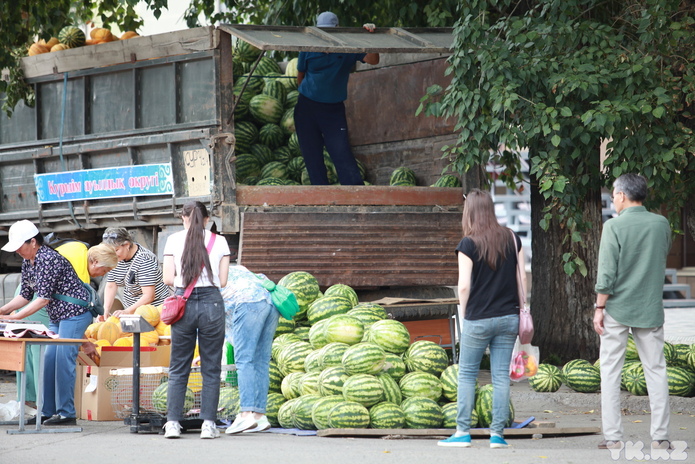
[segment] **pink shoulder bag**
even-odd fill
[[[195,285],[195,280],[189,284],[183,295],[172,295],[164,300],[160,318],[164,323],[170,325],[176,322],[182,318],[185,312],[185,308],[187,301],[191,294]],[[212,233],[207,246],[207,252],[209,255],[216,238],[216,234]]]
[[[515,234],[510,231],[512,234],[518,263],[517,268],[517,283],[519,303],[520,312],[519,317],[519,337],[521,344],[530,344],[534,334],[534,329],[533,322],[529,307],[526,301],[526,291],[523,285],[522,276],[521,272],[525,272],[523,263],[518,259],[519,251]]]

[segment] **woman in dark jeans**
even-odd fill
[[[167,406],[167,422],[164,427],[166,438],[179,438],[181,431],[180,421],[183,417],[186,390],[197,340],[200,356],[201,372],[203,381],[200,414],[203,421],[200,437],[204,439],[218,438],[219,434],[215,424],[220,388],[221,361],[225,334],[225,310],[220,288],[226,286],[229,267],[230,251],[226,240],[220,236],[215,236],[205,228],[209,218],[205,205],[199,202],[187,202],[182,211],[184,230],[173,234],[168,238],[164,250],[164,282],[168,285],[175,285],[177,294],[182,295],[189,284],[194,283],[194,288],[187,302],[183,317],[171,326],[171,354]],[[213,238],[212,247],[207,250]]]

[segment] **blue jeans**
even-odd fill
[[[172,421],[179,421],[183,419],[185,396],[196,344],[198,343],[203,384],[201,398],[200,419],[216,421],[221,379],[221,365],[224,340],[224,303],[218,287],[195,287],[188,300],[183,317],[171,326],[171,354],[167,403],[167,420]],[[178,288],[176,294],[184,294],[184,289]]]
[[[509,407],[510,389],[509,368],[513,349],[519,329],[519,315],[509,315],[500,317],[476,320],[464,320],[461,337],[460,346],[459,369],[457,403],[457,430],[467,433],[470,429],[470,418],[475,402],[475,385],[481,360],[486,348],[490,346],[490,360],[493,389],[493,401],[492,422],[490,426],[491,432],[503,435],[504,426],[509,416]]]
[[[231,308],[233,312],[233,332],[235,363],[238,375],[238,379],[241,411],[249,411],[262,414],[266,413],[267,398],[269,386],[269,364],[271,356],[271,347],[279,317],[279,313],[272,304],[265,301],[247,303],[237,303]]]
[[[79,350],[79,346],[60,346],[50,345],[45,348],[44,367],[44,394],[42,410],[42,415],[51,417],[56,414],[71,418],[76,418],[76,412],[74,402],[74,396],[76,373],[76,360]],[[54,323],[49,323],[49,329],[58,334],[59,338],[80,339],[84,337],[85,330],[92,322],[93,318],[91,312],[87,311],[80,315]]]
[[[300,95],[294,113],[296,130],[300,147],[312,185],[329,185],[323,154],[323,147],[325,146],[335,167],[341,185],[364,185],[356,160],[351,151],[348,134],[344,103],[321,103]]]

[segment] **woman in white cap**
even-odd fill
[[[347,98],[347,87],[350,73],[358,61],[364,62],[374,65],[379,63],[379,53],[363,54],[307,52],[300,52],[297,67],[298,73],[297,77],[299,96],[294,113],[295,126],[300,147],[312,185],[328,185],[329,181],[323,157],[323,150],[325,146],[334,164],[340,185],[363,185],[363,181],[356,161],[350,148],[344,102]],[[317,27],[338,27],[338,18],[333,12],[323,12],[318,16]],[[364,24],[364,28],[371,32],[375,30],[374,24]]]
[[[6,319],[22,319],[30,317],[45,306],[50,320],[49,329],[58,334],[60,338],[82,339],[87,326],[93,321],[88,307],[55,298],[56,295],[62,295],[89,302],[89,294],[69,261],[54,250],[44,244],[44,237],[32,222],[23,219],[12,225],[9,230],[8,243],[2,247],[2,251],[15,252],[23,258],[21,270],[21,289],[19,295],[0,308],[0,315]],[[49,345],[45,350],[44,365],[44,399],[42,411],[42,422],[46,425],[72,425],[76,423],[76,413],[74,403],[74,393],[78,347]],[[17,310],[16,314],[9,314]]]

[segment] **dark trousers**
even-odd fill
[[[314,101],[300,94],[295,110],[294,119],[300,147],[312,185],[329,185],[327,173],[323,159],[323,147],[325,146],[335,166],[339,181],[341,185],[364,185],[359,170],[357,163],[350,149],[344,103],[322,103]]]

